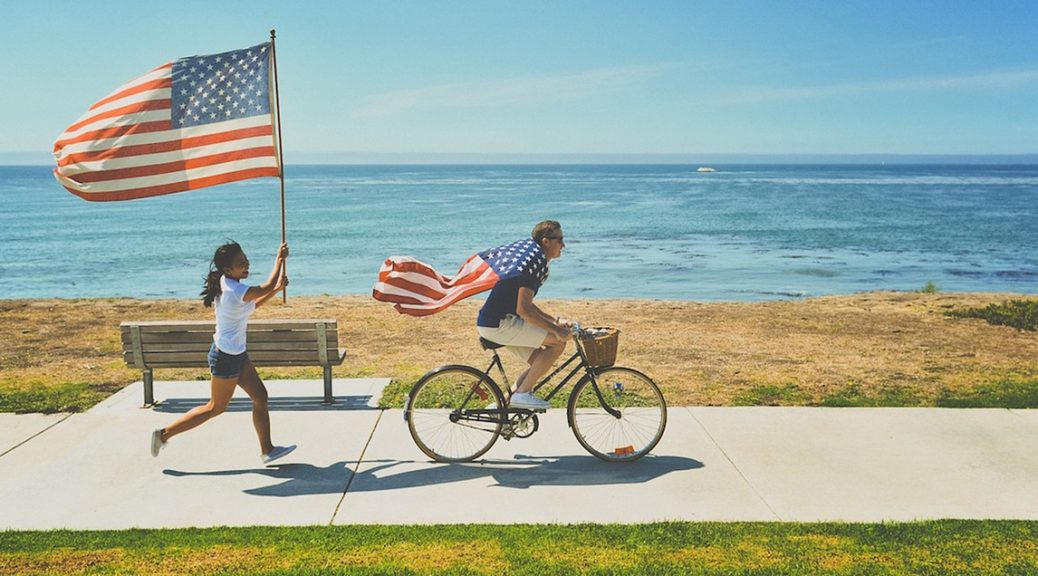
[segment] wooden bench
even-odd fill
[[[332,366],[342,364],[346,350],[338,348],[337,321],[332,319],[308,319],[304,320],[252,320],[248,322],[247,343],[249,356],[254,366],[322,366],[324,370],[324,403],[332,404]],[[154,404],[152,369],[157,368],[185,368],[208,367],[208,353],[213,340],[215,321],[127,321],[120,324],[124,359],[127,365],[143,371],[145,406]]]

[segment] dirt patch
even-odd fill
[[[947,317],[946,312],[1022,298],[1016,294],[918,293],[882,292],[800,300],[753,303],[712,303],[632,300],[538,300],[547,311],[591,325],[610,325],[621,329],[618,364],[642,369],[660,384],[672,405],[724,405],[754,403],[818,404],[841,394],[877,397],[892,396],[907,404],[931,405],[941,393],[958,392],[992,381],[1038,378],[1036,333],[988,324],[982,320]],[[141,374],[122,362],[118,325],[122,320],[209,319],[213,313],[196,301],[112,299],[52,300],[0,300],[0,392],[81,383],[108,391],[140,380]],[[336,377],[383,376],[410,382],[437,365],[456,362],[484,365],[489,358],[478,346],[473,322],[481,302],[467,300],[433,317],[415,318],[399,315],[392,307],[363,296],[290,297],[287,304],[273,301],[259,310],[255,318],[335,318],[340,324],[340,345],[348,348],[346,362],[333,370]],[[320,377],[319,368],[274,368],[261,371],[267,377]],[[208,379],[205,369],[157,371],[157,379]],[[518,374],[520,364],[509,358],[510,373]]]

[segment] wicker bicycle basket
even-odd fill
[[[596,367],[612,366],[615,362],[618,346],[619,329],[610,327],[594,327],[586,330],[587,335],[580,337],[589,365]]]

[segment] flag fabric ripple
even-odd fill
[[[454,276],[445,276],[427,264],[412,258],[396,256],[388,258],[380,269],[378,281],[374,287],[372,296],[377,300],[392,303],[398,312],[413,316],[426,316],[441,311],[457,301],[493,288],[498,281],[528,273],[534,275],[543,283],[548,274],[548,261],[541,248],[533,239],[528,238],[475,254],[468,259]]]
[[[53,172],[59,183],[73,194],[90,201],[126,200],[168,194],[257,177],[276,177],[280,175],[272,109],[272,52],[270,42],[252,47],[218,54],[182,58],[165,64],[121,86],[95,104],[60,135],[53,146],[57,166]]]

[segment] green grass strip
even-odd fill
[[[118,389],[75,382],[63,382],[52,386],[44,387],[8,390],[0,395],[0,412],[29,413],[82,412],[106,398]]]
[[[982,308],[970,308],[962,310],[954,310],[946,313],[950,316],[964,318],[976,318],[983,319],[993,325],[1003,325],[1012,327],[1022,330],[1035,331],[1038,327],[1038,300],[1013,300],[998,304],[992,304]]]
[[[1007,380],[979,383],[970,390],[957,392],[943,391],[935,404],[940,407],[957,408],[991,408],[1024,409],[1038,408],[1038,380]]]
[[[663,523],[628,525],[497,525],[266,527],[160,530],[0,532],[0,573],[33,575],[126,574],[468,574],[568,575],[573,574],[808,575],[926,575],[1038,574],[1038,521],[948,521],[907,523],[859,524],[825,523]]]

